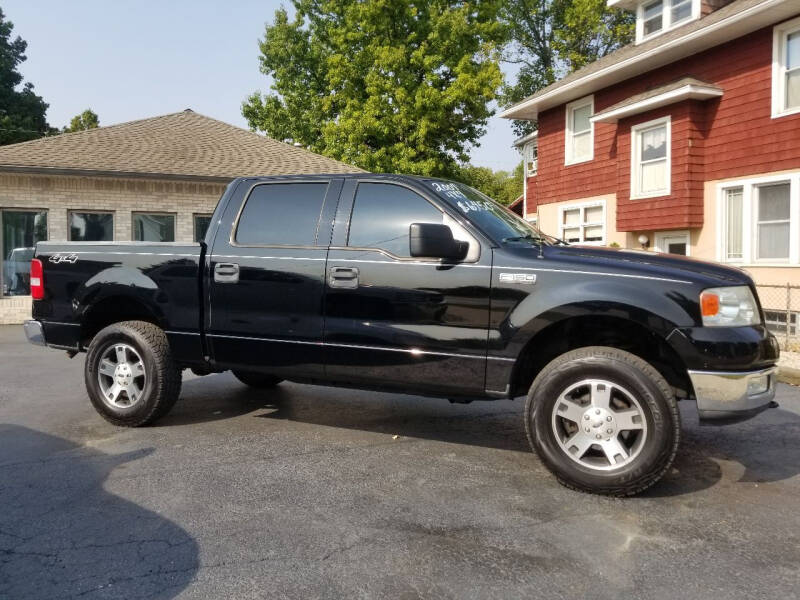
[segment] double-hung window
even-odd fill
[[[800,112],[800,18],[779,25],[774,28],[773,47],[772,107],[772,114],[773,118]]]
[[[566,111],[565,166],[592,160],[594,147],[594,126],[590,120],[593,114],[593,95],[567,104]]]
[[[720,184],[718,211],[718,258],[723,261],[744,264],[777,266],[786,265],[795,266],[800,264],[800,171],[792,174],[756,178]]]
[[[605,208],[603,202],[566,206],[560,209],[560,238],[570,243],[593,244],[602,244],[605,240]]]
[[[639,5],[637,14],[636,37],[638,42],[672,29],[700,16],[700,0],[653,0]]]
[[[671,133],[670,118],[666,117],[634,126],[631,133],[632,141],[632,159],[631,163],[632,179],[631,198],[644,198],[669,195],[671,188]]]
[[[756,259],[761,260],[789,260],[790,250],[790,183],[780,183],[771,185],[765,185],[756,187],[757,204],[756,239]]]

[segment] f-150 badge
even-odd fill
[[[536,283],[536,275],[529,273],[499,273],[499,281],[506,283],[514,283],[531,285]]]

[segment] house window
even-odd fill
[[[781,310],[768,310],[764,310],[765,323],[769,331],[776,335],[784,334],[794,337],[798,335],[798,317],[800,313],[794,312],[788,312]]]
[[[567,206],[560,209],[560,238],[570,243],[597,244],[605,243],[605,206],[603,202],[587,204]]]
[[[113,213],[78,211],[72,211],[68,213],[68,237],[69,241],[113,241],[114,237],[114,217]]]
[[[535,176],[538,172],[538,142],[534,141],[529,143],[524,146],[525,178]]]
[[[155,214],[133,213],[133,237],[135,241],[160,242],[175,242],[175,215],[169,214]]]
[[[3,296],[30,295],[30,262],[33,257],[36,242],[48,240],[47,217],[47,211],[21,210],[1,210],[0,215],[0,242],[2,246],[0,281]]]
[[[757,201],[758,205],[757,216],[757,253],[756,257],[760,260],[769,259],[788,260],[790,248],[790,183],[782,183],[775,185],[758,186],[757,191]]]
[[[651,2],[645,2],[639,5],[637,13],[636,38],[638,42],[677,27],[692,19],[700,18],[701,0],[656,0]]]
[[[642,198],[669,195],[670,191],[670,158],[671,150],[670,119],[667,117],[632,127],[632,198]]]
[[[670,0],[671,5],[670,18],[671,23],[673,26],[692,17],[692,0]]]
[[[743,189],[739,187],[724,190],[724,201],[725,235],[725,259],[728,261],[737,261],[743,259]]]
[[[212,215],[194,215],[194,241],[199,242],[204,241],[208,229],[211,221]]]
[[[642,9],[643,35],[647,36],[659,31],[663,28],[663,4],[662,0],[656,0],[656,2],[645,4]]]
[[[768,176],[722,184],[719,191],[718,248],[718,260],[756,266],[800,266],[800,171],[789,175]]]
[[[773,49],[772,113],[773,111],[773,118],[800,112],[800,18],[780,25],[774,28]]]
[[[566,108],[566,127],[565,164],[568,165],[593,160],[593,125],[590,120],[593,113],[593,97],[591,96],[568,104]]]

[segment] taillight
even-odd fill
[[[34,300],[39,300],[44,299],[43,265],[40,259],[34,258],[31,260],[30,277],[30,289],[31,295]]]

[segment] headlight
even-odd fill
[[[700,298],[702,321],[704,326],[712,327],[727,326],[744,326],[761,324],[760,317],[755,299],[749,287],[745,286],[737,286],[733,287],[711,288],[702,292]]]

